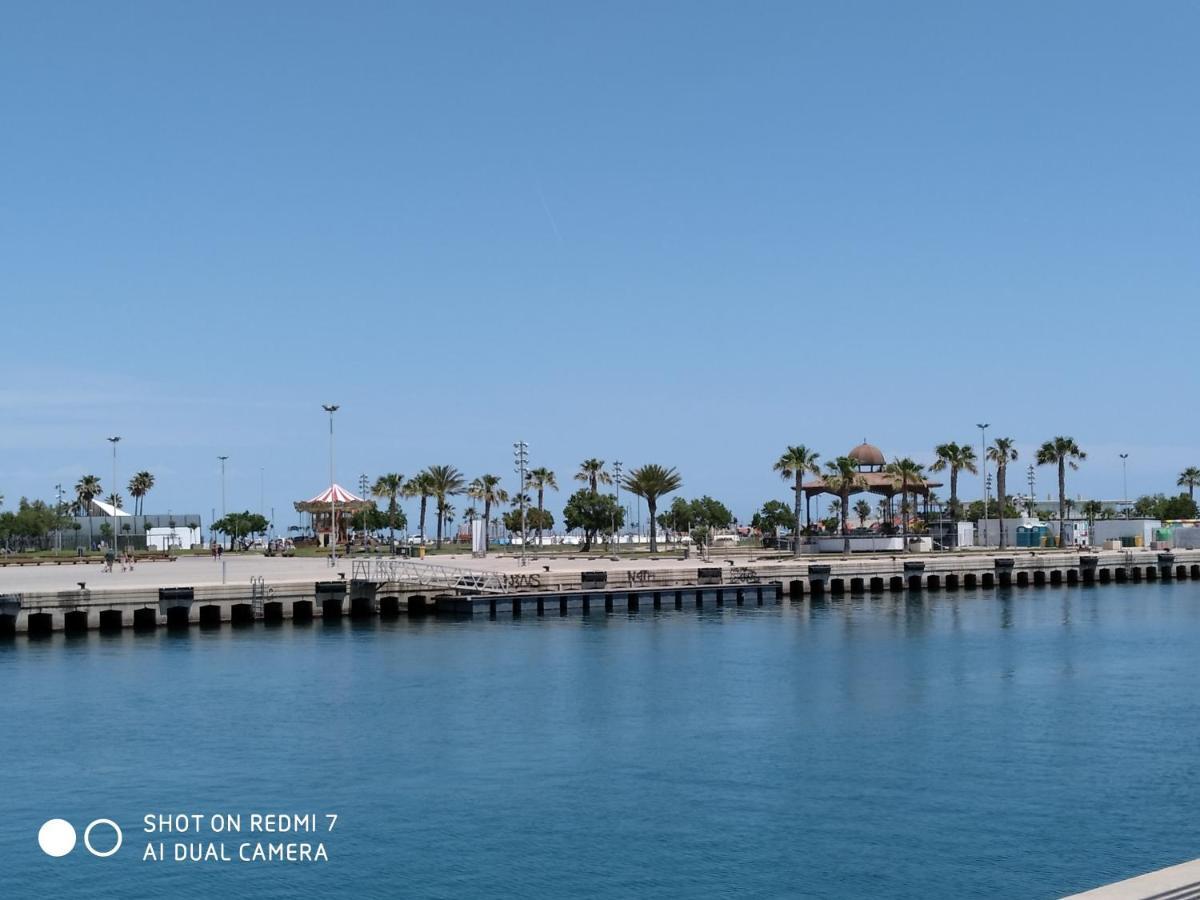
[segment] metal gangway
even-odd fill
[[[371,560],[354,560],[352,567],[352,579],[377,583],[398,582],[445,590],[496,593],[502,593],[508,591],[508,577],[503,573],[475,570],[432,563],[420,562],[402,558],[378,558]]]

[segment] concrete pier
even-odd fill
[[[565,560],[548,557],[538,565],[514,570],[515,561],[504,558],[462,562],[484,568],[456,570],[441,563],[404,569],[404,581],[386,564],[359,561],[330,566],[323,560],[268,560],[261,557],[239,557],[225,565],[196,557],[122,574],[93,573],[94,580],[74,582],[71,570],[0,570],[0,636],[97,629],[214,627],[296,619],[413,615],[563,615],[575,611],[640,612],[665,609],[716,608],[770,604],[876,593],[950,593],[1009,586],[1035,589],[1200,579],[1200,550],[1125,550],[1121,551],[1039,551],[1008,554],[958,553],[861,557],[724,559],[724,565],[678,558]]]

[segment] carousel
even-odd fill
[[[329,547],[331,543],[341,543],[348,539],[350,520],[356,512],[373,507],[373,503],[348,491],[336,483],[309,500],[295,502],[294,507],[298,512],[307,513],[311,516],[312,529],[320,547]]]

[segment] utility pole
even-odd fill
[[[620,490],[623,464],[621,460],[616,460],[613,465],[614,473],[614,482],[616,489],[616,508],[620,508]],[[615,509],[614,511],[614,522],[613,527],[614,535],[613,537],[619,550],[619,537],[615,523]]]
[[[62,538],[62,526],[61,519],[63,518],[62,487],[61,483],[55,485],[57,495],[56,518],[56,551],[61,553],[62,547],[61,536]]]
[[[330,480],[330,565],[335,567],[337,558],[336,553],[337,532],[336,521],[336,495],[334,470],[334,414],[340,407],[336,404],[323,404],[322,408],[329,414],[329,458]]]
[[[365,500],[368,496],[369,478],[364,472],[359,478],[360,496]],[[362,546],[365,551],[367,548],[367,511],[364,507],[362,511]]]
[[[524,567],[527,563],[526,550],[527,541],[526,510],[527,497],[525,493],[526,489],[528,462],[528,445],[524,440],[513,443],[514,453],[515,469],[519,479],[518,497],[519,501],[522,541],[520,564]]]
[[[1035,486],[1035,466],[1031,462],[1027,468],[1027,480],[1029,488],[1029,513],[1032,517],[1036,505]]]
[[[984,495],[983,499],[984,507],[983,530],[983,538],[982,543],[984,547],[988,546],[988,512],[987,479],[986,436],[986,431],[990,423],[977,423],[977,427],[981,429],[981,446],[982,480],[984,483]],[[1003,528],[1003,520],[1001,514],[1001,528]]]

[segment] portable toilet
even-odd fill
[[[1030,547],[1030,536],[1031,528],[1024,526],[1018,526],[1016,532],[1016,547]]]

